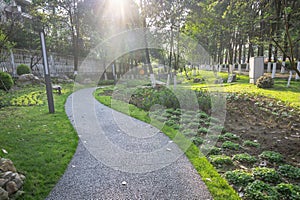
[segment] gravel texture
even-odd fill
[[[100,199],[195,199],[205,200],[212,198],[201,178],[180,149],[166,136],[157,129],[150,125],[115,111],[99,103],[94,99],[92,94],[95,88],[89,88],[80,90],[74,93],[68,99],[66,103],[66,112],[70,120],[77,131],[80,138],[77,150],[64,175],[46,199],[48,200],[89,199],[93,200]]]

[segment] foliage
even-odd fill
[[[257,167],[253,169],[253,175],[255,179],[258,179],[262,181],[275,184],[279,182],[280,181],[280,177],[278,173],[274,168],[261,167]]]
[[[245,189],[245,199],[248,200],[279,200],[279,195],[277,191],[271,186],[259,180],[255,180],[255,181],[247,185],[247,186]]]
[[[199,146],[203,144],[204,140],[202,138],[198,137],[192,137],[191,140],[196,146]]]
[[[278,192],[280,196],[280,200],[300,200],[300,187],[295,185],[284,183],[279,183],[275,188]]]
[[[30,72],[30,67],[29,66],[24,64],[21,64],[17,66],[17,73],[19,76],[25,74],[29,74]]]
[[[221,200],[225,198],[227,199],[236,200],[240,199],[237,194],[228,184],[218,173],[214,168],[202,154],[196,146],[192,144],[185,152],[186,155],[194,166],[195,168],[202,178],[212,195],[215,200]],[[146,112],[130,104],[131,113],[135,113],[133,117],[146,122],[151,120],[146,118],[149,117],[148,114],[142,114]],[[95,93],[95,98],[102,103],[108,106],[111,106],[111,98],[106,96],[101,96],[97,95],[102,89],[98,89]],[[179,137],[178,132],[174,132],[174,130],[164,126],[162,131],[168,136],[172,139]],[[129,115],[128,111],[122,110],[122,108],[126,107],[120,101],[119,104],[113,104],[117,106],[113,108]],[[180,140],[173,141],[180,147],[185,139],[180,137]]]
[[[228,182],[236,186],[241,186],[246,187],[249,183],[254,181],[254,180],[251,173],[246,172],[241,170],[235,170],[233,171],[227,171],[224,175]]]
[[[258,88],[272,88],[274,85],[274,81],[271,77],[267,76],[261,76],[261,77],[257,79],[256,84]]]
[[[99,86],[106,85],[113,85],[114,84],[114,80],[100,80],[98,83]]]
[[[262,159],[265,159],[269,161],[269,162],[276,163],[281,163],[283,161],[283,157],[280,153],[272,151],[264,151],[258,156]]]
[[[225,149],[238,150],[240,148],[239,144],[229,141],[225,141],[222,145],[221,147]]]
[[[26,179],[23,190],[27,192],[20,199],[32,200],[37,199],[45,199],[64,173],[77,147],[78,137],[69,120],[64,110],[64,104],[72,89],[72,85],[64,85],[67,91],[61,95],[54,95],[56,110],[55,114],[48,114],[48,109],[47,105],[24,107],[5,107],[0,109],[0,147],[7,150],[8,154],[4,154],[0,151],[0,157],[4,156],[12,160],[18,170],[26,175]],[[14,92],[21,96],[31,91],[39,93],[45,89],[42,87],[32,86],[21,88]],[[5,94],[11,96],[10,92]]]
[[[21,96],[17,98],[12,99],[10,103],[14,106],[26,106],[41,105],[43,104],[43,100],[42,102],[41,97],[42,92],[31,92],[31,93]]]
[[[256,148],[260,146],[261,145],[257,142],[255,142],[250,140],[246,140],[243,142],[243,146],[253,147],[257,147]]]
[[[10,90],[14,83],[12,78],[11,75],[5,72],[0,72],[0,90],[4,90],[6,91]]]
[[[247,153],[243,153],[241,154],[237,154],[233,156],[233,160],[236,160],[242,162],[250,163],[254,163],[258,160],[253,156],[252,156]]]
[[[281,175],[288,178],[295,179],[300,179],[300,168],[289,165],[285,164],[287,165],[283,165],[279,166],[278,171],[280,174]]]
[[[238,140],[239,138],[240,137],[232,133],[228,132],[227,132],[222,136],[225,137],[227,139]]]
[[[213,165],[218,167],[226,165],[232,165],[233,163],[230,157],[229,156],[221,155],[211,155],[210,157],[209,155],[209,160]]]

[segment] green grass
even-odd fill
[[[25,194],[19,199],[31,200],[44,199],[49,193],[63,174],[77,147],[78,138],[76,133],[69,121],[65,113],[64,106],[67,96],[72,92],[73,85],[64,85],[63,95],[54,94],[55,107],[56,111],[55,114],[49,114],[47,104],[36,106],[16,107],[10,106],[0,109],[0,149],[8,150],[8,154],[4,154],[1,150],[0,155],[13,161],[18,171],[26,176],[24,187]],[[11,94],[6,94],[13,97],[25,95],[36,90],[36,92],[43,91],[42,97],[45,102],[45,91],[44,87],[27,87]]]
[[[168,126],[164,125],[161,130],[183,150],[188,158],[200,175],[208,188],[210,192],[215,200],[224,200],[222,199],[236,200],[240,199],[238,195],[225,179],[220,176],[220,175],[201,152],[200,152],[198,148],[193,144],[182,134]],[[101,96],[97,95],[102,91],[98,90],[94,94],[96,99],[105,105],[113,108],[114,109],[136,118],[140,120],[151,124],[157,127],[162,127],[160,122],[151,120],[148,115],[148,113],[132,105],[128,105],[127,103],[119,101],[113,99],[109,96]]]
[[[290,88],[286,87],[287,83],[286,79],[275,78],[273,83],[275,83],[273,88],[265,89],[258,88],[253,84],[249,84],[249,77],[245,75],[237,75],[237,82],[233,83],[225,83],[221,85],[214,84],[200,83],[193,83],[189,80],[189,84],[192,89],[207,89],[210,91],[215,91],[235,93],[247,93],[264,96],[271,98],[274,98],[281,101],[294,107],[300,107],[300,81],[291,80]],[[226,81],[228,76],[227,73],[219,73],[217,74]],[[203,72],[205,74],[209,72]]]

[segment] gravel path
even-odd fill
[[[91,200],[102,199],[172,199],[197,199],[204,200],[212,198],[201,178],[180,149],[166,136],[157,129],[145,123],[122,114],[111,109],[97,102],[92,95],[94,88],[79,90],[69,97],[66,103],[66,111],[69,118],[73,125],[76,129],[80,138],[77,150],[64,175],[46,199],[49,200],[87,199]]]

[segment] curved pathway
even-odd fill
[[[97,102],[92,95],[94,88],[78,90],[70,96],[65,105],[67,114],[74,127],[75,127],[80,138],[77,150],[65,173],[47,198],[47,200],[69,200],[78,199],[82,200],[111,199],[166,199],[170,200],[175,199],[192,199],[207,200],[212,198],[205,185],[196,171],[180,149],[166,136],[157,129],[145,123],[115,111]]]

